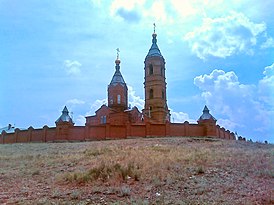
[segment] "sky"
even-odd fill
[[[161,0],[157,1],[145,0],[42,0],[0,0],[0,127],[5,127],[10,123],[20,128],[40,128],[46,125],[53,127],[63,108],[67,106],[76,125],[84,125],[86,116],[92,115],[102,104],[106,103],[107,89],[115,70],[116,48],[120,49],[121,72],[128,86],[129,92],[129,105],[136,106],[141,110],[144,104],[144,61],[152,42],[153,24],[156,23],[157,43],[166,62],[167,99],[168,106],[171,111],[171,121],[196,123],[206,104],[210,112],[217,120],[217,124],[246,138],[261,142],[266,140],[274,144],[274,35],[273,0]]]

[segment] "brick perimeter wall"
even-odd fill
[[[16,143],[39,142],[69,141],[99,140],[124,138],[133,137],[154,137],[177,136],[188,136],[192,137],[197,136],[206,136],[205,127],[201,125],[197,124],[190,124],[187,122],[183,123],[177,123],[155,124],[148,123],[144,124],[138,124],[116,125],[105,124],[96,126],[78,126],[70,127],[67,136],[57,136],[57,130],[55,127],[51,128],[45,126],[41,129],[34,129],[31,127],[27,130],[22,130],[16,129],[14,133],[7,133],[3,132],[0,136],[0,144]],[[216,132],[216,136],[209,136],[212,137],[220,138],[222,139],[235,140],[235,134],[217,125],[215,128]]]

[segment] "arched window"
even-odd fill
[[[149,98],[152,99],[153,97],[153,89],[150,89],[149,94]]]
[[[117,103],[120,104],[121,104],[121,96],[119,95],[117,95]]]
[[[153,65],[151,63],[149,66],[149,75],[152,75],[153,73]]]
[[[163,90],[162,93],[162,99],[165,99],[165,95]]]

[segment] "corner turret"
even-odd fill
[[[74,125],[74,123],[71,117],[70,118],[69,112],[66,106],[65,106],[60,117],[55,121],[56,125],[62,123],[68,123]]]
[[[209,112],[209,110],[207,106],[205,104],[204,110],[203,108],[203,113],[200,117],[197,122],[199,123],[197,124],[204,126],[204,134],[205,136],[209,136],[216,137],[216,121],[217,121]]]

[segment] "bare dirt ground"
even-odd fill
[[[247,142],[197,138],[144,138],[134,139],[73,143],[36,143],[22,144],[0,145],[0,204],[274,204],[274,145]]]

